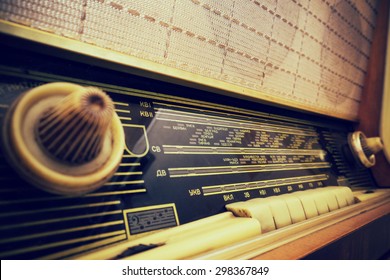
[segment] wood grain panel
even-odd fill
[[[382,257],[390,248],[390,205],[388,203],[379,207],[366,212],[306,236],[258,256],[253,259],[278,259],[276,260],[300,259],[304,258],[309,259],[377,259]]]
[[[386,58],[385,60],[388,31],[389,9],[390,1],[382,0],[379,7],[378,12],[377,23],[372,45],[369,65],[359,111],[359,124],[357,129],[362,131],[369,137],[375,137],[379,135],[379,128],[382,104],[382,100],[384,89]],[[390,164],[386,159],[382,152],[376,155],[376,165],[372,168],[372,172],[378,185],[384,187],[390,187]]]

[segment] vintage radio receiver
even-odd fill
[[[0,166],[0,258],[5,259],[129,259],[302,258],[377,258],[389,251],[389,192],[381,187],[390,186],[383,170],[370,172],[379,155],[379,168],[388,168],[382,149],[389,153],[386,110],[371,108],[378,119],[359,117],[369,112],[367,96],[381,104],[384,81],[388,1],[210,1],[121,1],[95,0],[49,1],[19,0],[0,2],[0,34],[1,38],[0,91],[1,143]],[[355,255],[347,250],[357,238],[368,247],[354,245]]]

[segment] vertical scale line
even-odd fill
[[[319,80],[317,88],[316,101],[314,102],[318,105],[320,105],[321,88],[323,88],[323,84],[325,83],[325,76],[323,62],[323,56],[322,58],[323,52],[323,48],[324,48],[321,44],[320,46],[321,50],[320,51],[320,58],[319,56],[320,67]],[[323,42],[325,42],[323,35],[322,37]],[[314,13],[313,11],[313,15],[314,17]],[[310,6],[309,7],[310,9]],[[325,90],[324,91],[325,93]]]
[[[272,20],[272,22],[270,34],[270,40],[268,40],[268,46],[266,55],[265,60],[263,76],[263,78],[261,81],[261,85],[263,88],[264,84],[264,80],[266,79],[267,68],[270,52],[272,42],[273,34],[275,23],[275,14],[277,13],[274,13]],[[275,0],[275,11],[276,11],[278,4],[278,0]]]
[[[175,12],[176,0],[173,1],[172,9],[172,13],[170,18],[169,23],[171,27],[169,28],[167,28],[167,34],[166,45],[165,43],[166,48],[164,52],[164,59],[167,60],[168,58],[169,50],[170,46],[170,42],[172,31],[173,20]]]
[[[345,78],[343,75],[336,75],[338,83],[337,82],[336,95],[336,103],[334,104],[335,108],[336,112],[337,111],[340,98],[340,96],[343,96],[341,91],[342,87],[342,81],[346,79]],[[331,15],[334,16],[338,16],[336,6],[339,3],[334,3],[331,7]],[[341,69],[345,68],[345,61],[342,61],[342,66],[340,66],[340,70]],[[343,59],[345,57],[344,54],[342,55]],[[342,39],[341,35],[341,33],[339,37]]]
[[[306,31],[307,21],[308,15],[304,13],[305,17],[304,24],[302,30],[302,36],[299,53],[298,56],[297,68],[296,68],[293,86],[292,95],[295,95],[296,92],[295,91],[298,77],[298,73],[300,65],[301,55],[299,54],[303,54],[303,44],[305,35],[303,31],[303,30]],[[308,3],[307,7],[309,7],[311,2],[309,0]],[[298,18],[298,22],[299,24],[299,20]],[[297,97],[296,95],[295,97]],[[301,15],[301,12],[300,13]]]
[[[224,73],[225,62],[227,59],[227,55],[228,51],[227,50],[229,46],[230,38],[232,31],[232,22],[233,21],[229,20],[228,29],[228,35],[225,42],[226,46],[224,49],[224,52],[222,61],[222,65],[220,73],[222,76]],[[235,18],[234,17],[235,1],[233,1],[231,13],[230,13],[231,18]]]
[[[85,21],[86,21],[87,5],[87,0],[83,0],[82,4],[82,8],[81,21],[78,32],[79,34],[79,40],[83,39],[81,38],[84,33]]]

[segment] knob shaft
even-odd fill
[[[362,141],[362,146],[365,153],[367,157],[369,157],[379,152],[383,149],[383,145],[382,141],[380,137],[372,137],[370,138],[366,138],[363,140]]]

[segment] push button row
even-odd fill
[[[238,202],[226,205],[226,208],[235,215],[241,217],[249,217],[254,218],[260,222],[261,228],[261,232],[264,233],[290,225],[339,209],[355,203],[355,199],[351,190],[349,187],[343,187],[335,186],[295,192],[272,197],[262,198],[257,198],[243,202]]]

